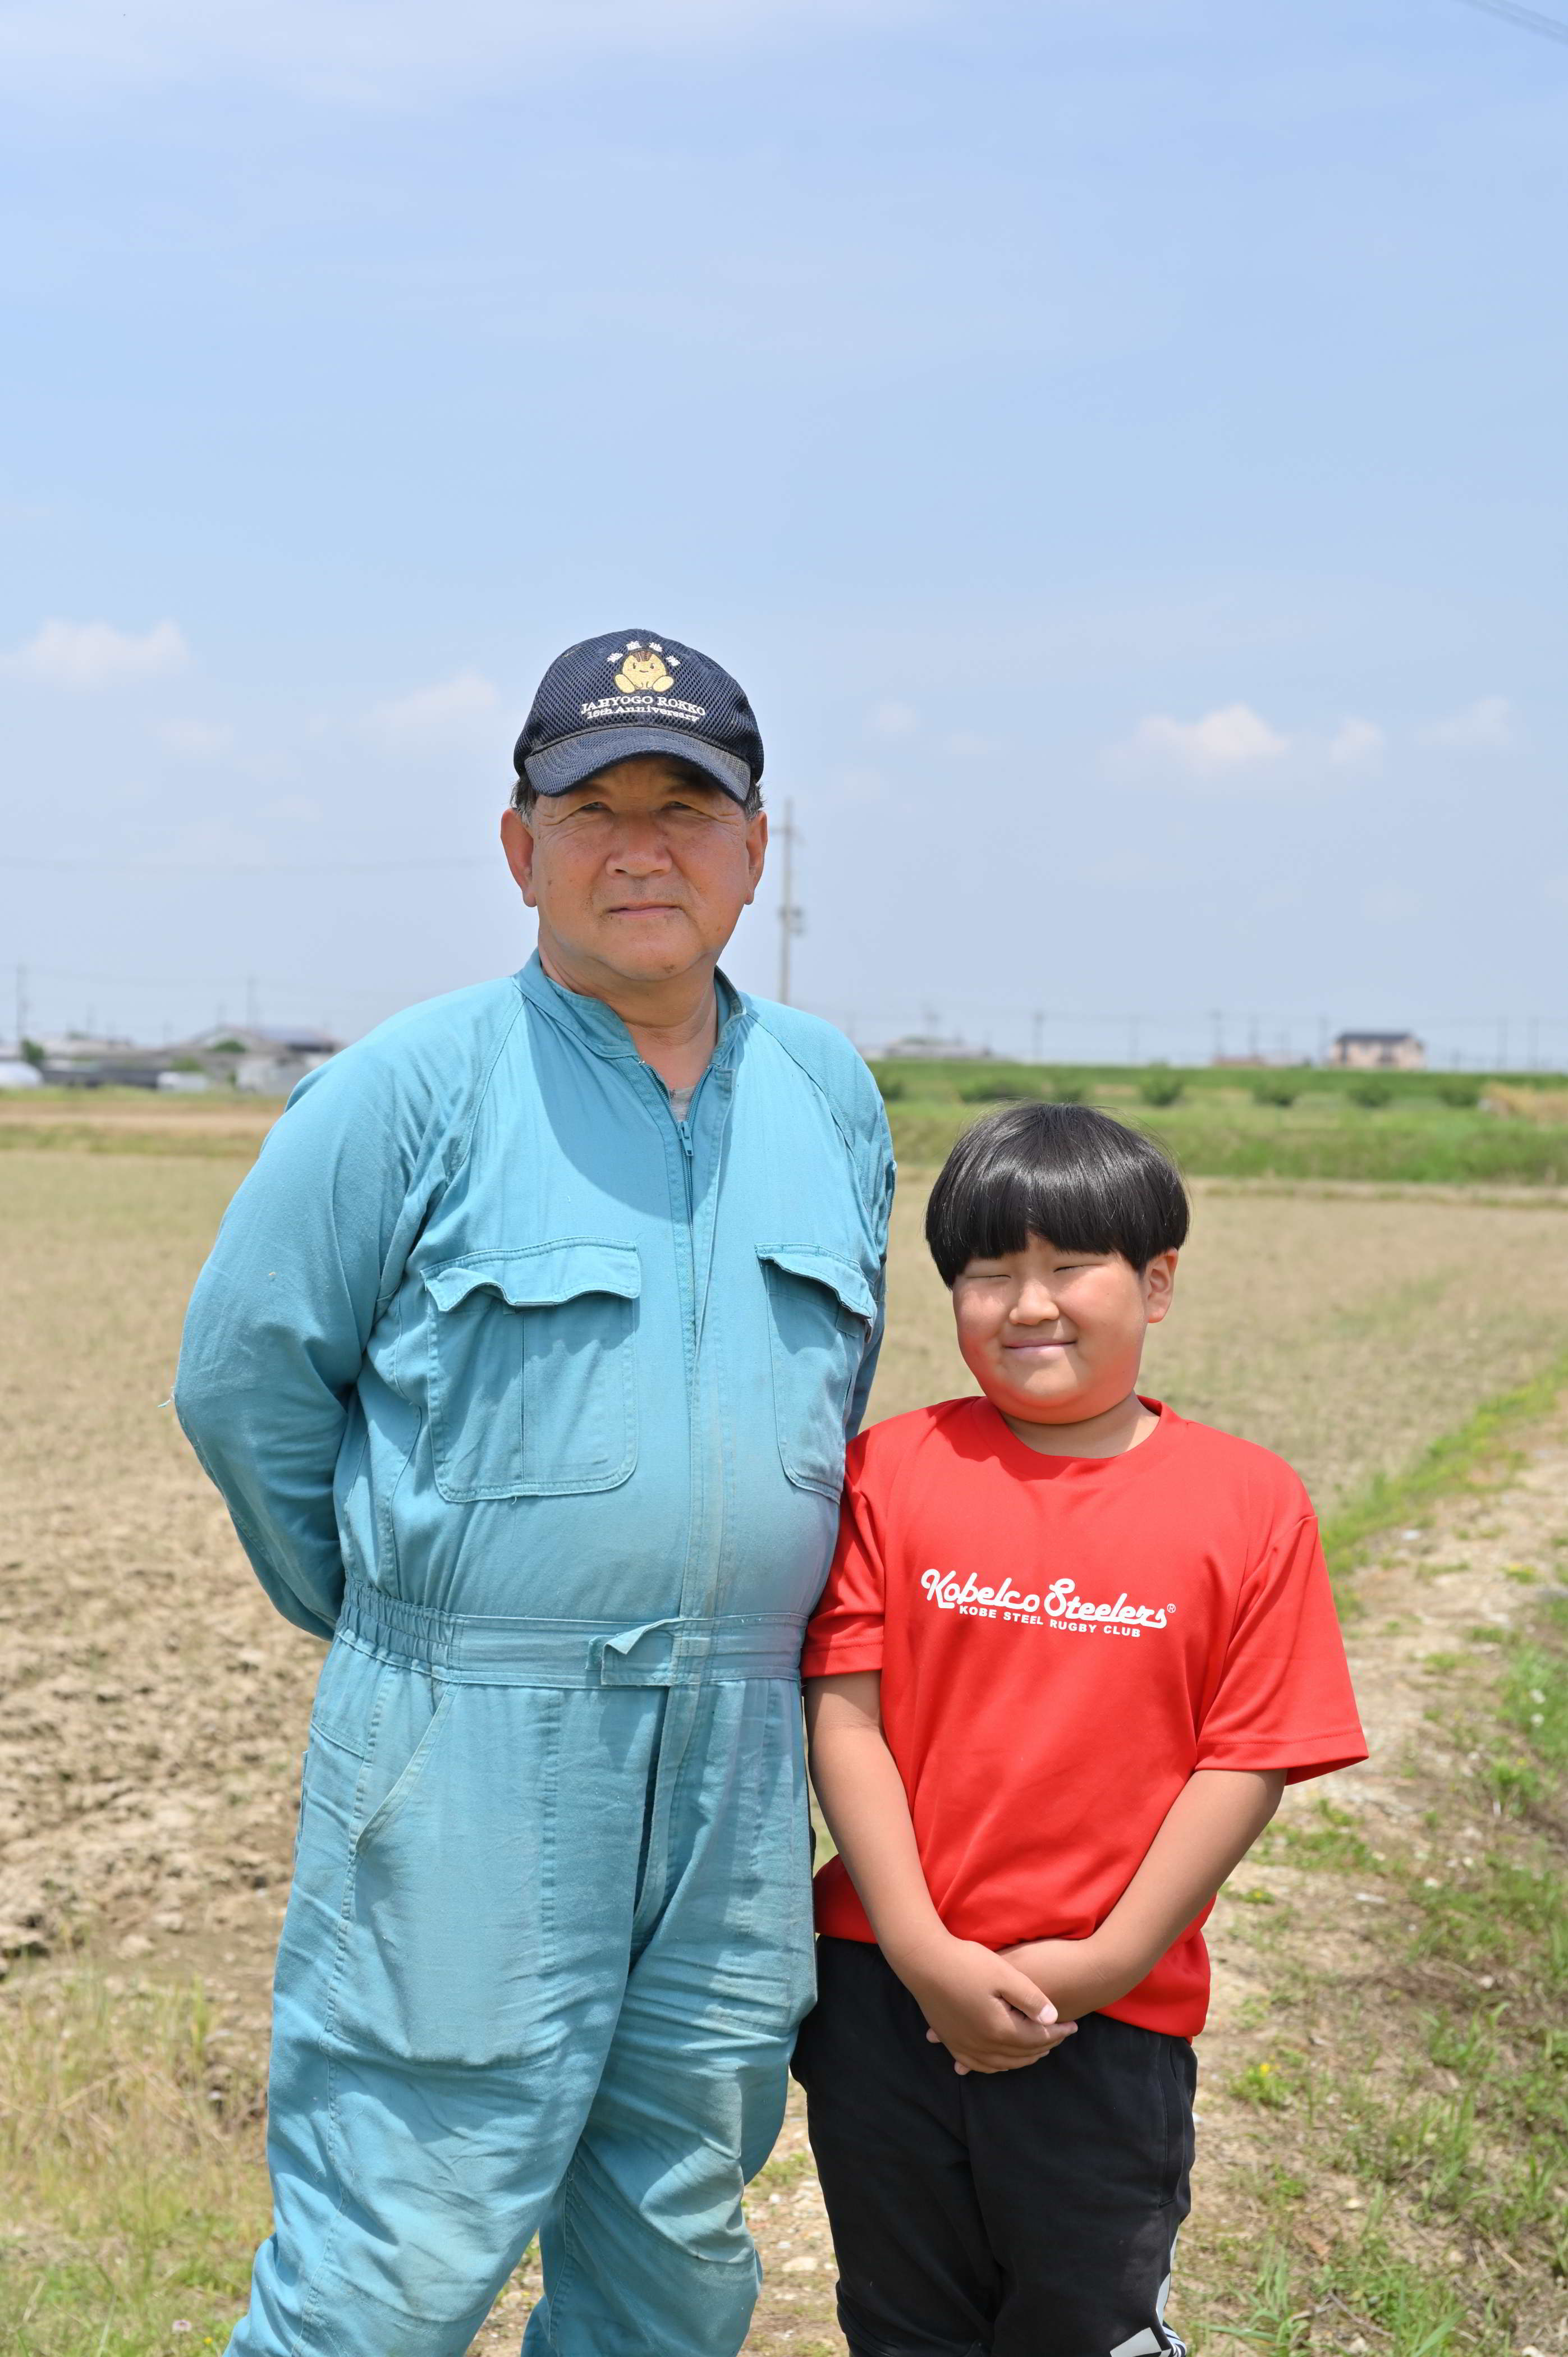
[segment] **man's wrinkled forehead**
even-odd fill
[[[624,757],[556,795],[540,798],[534,812],[561,816],[598,800],[624,806],[648,802],[674,791],[711,808],[717,813],[741,815],[740,808],[726,790],[686,762],[661,754]]]

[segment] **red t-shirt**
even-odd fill
[[[864,1433],[849,1451],[839,1545],[803,1652],[806,1677],[879,1670],[884,1730],[906,1786],[928,1888],[948,1930],[989,1946],[1092,1933],[1122,1894],[1176,1796],[1197,1769],[1283,1770],[1294,1782],[1367,1757],[1311,1504],[1296,1474],[1273,1453],[1150,1403],[1160,1421],[1143,1444],[1112,1459],[1047,1457],[1029,1449],[985,1399],[964,1398],[896,1417]],[[1206,2018],[1209,1971],[1199,1916],[1139,1986],[1105,2011],[1134,2024],[1192,2037]],[[823,1933],[869,1942],[875,1935],[840,1858],[816,1877],[817,1924]]]

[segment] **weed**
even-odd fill
[[[1239,2099],[1262,2108],[1279,2111],[1287,2108],[1292,2099],[1288,2076],[1273,2061],[1263,2060],[1233,2075],[1229,2083],[1229,2092]]]
[[[0,2183],[6,2216],[23,2235],[0,2264],[0,2344],[26,2357],[147,2357],[168,2347],[177,2320],[189,2325],[196,2349],[208,2332],[223,2339],[244,2298],[251,2255],[263,2232],[266,2203],[259,2139],[260,2089],[220,2063],[212,2044],[211,2011],[199,1986],[113,1991],[101,1976],[84,1973],[62,1981],[41,1980],[9,2001],[0,2044]],[[27,2229],[48,2221],[35,2251]]]

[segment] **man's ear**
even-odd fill
[[[501,815],[500,837],[510,869],[526,904],[532,908],[538,904],[532,879],[535,846],[535,835],[521,813],[514,807],[508,807]]]
[[[1163,1321],[1172,1305],[1175,1277],[1178,1255],[1177,1251],[1172,1250],[1155,1255],[1143,1274],[1143,1287],[1147,1317],[1150,1324]]]
[[[768,822],[766,811],[757,813],[748,824],[746,840],[750,871],[750,888],[747,892],[746,905],[751,905],[764,870],[768,837]]]

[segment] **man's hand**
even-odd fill
[[[1076,2024],[1058,2022],[1056,2008],[1029,1977],[984,1946],[940,1934],[909,1955],[889,1960],[920,2006],[929,2026],[928,2035],[947,2048],[958,2072],[992,2073],[1021,2068],[1040,2059],[1074,2031]]]

